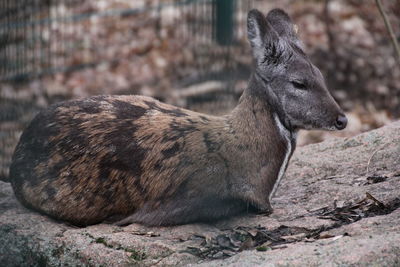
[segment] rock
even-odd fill
[[[101,224],[83,228],[77,228],[58,222],[22,207],[15,198],[9,184],[0,182],[0,266],[58,266],[63,265],[82,266],[151,266],[181,266],[185,265],[216,266],[301,266],[332,265],[385,266],[398,265],[400,261],[400,169],[400,120],[385,127],[350,138],[335,139],[297,149],[285,177],[272,202],[275,211],[271,216],[255,215],[246,215],[210,224],[195,224],[172,227],[146,227],[136,224],[125,227]]]

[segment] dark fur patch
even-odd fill
[[[53,149],[58,151],[65,157],[70,161],[74,160],[82,156],[85,152],[89,145],[89,142],[87,134],[80,126],[80,122],[75,119],[68,122],[71,126],[69,128],[61,131],[67,131],[67,137],[65,138],[55,140],[50,143]]]
[[[54,187],[53,187],[49,184],[47,184],[44,189],[45,189],[46,194],[47,194],[49,199],[51,199],[55,196],[57,192]]]
[[[245,151],[245,147],[246,148],[244,145],[240,144],[236,147],[241,151]]]
[[[175,133],[172,135],[164,135],[163,140],[162,138],[162,142],[174,142],[181,138],[183,138],[185,134],[184,132],[177,132],[179,133]]]
[[[204,142],[206,145],[208,152],[210,153],[218,151],[221,145],[218,143],[213,141],[210,137],[209,133],[205,132],[203,134]]]
[[[53,144],[49,142],[50,138],[58,135],[62,128],[56,123],[49,127],[48,126],[48,122],[55,121],[54,108],[38,114],[24,131],[16,148],[10,168],[10,179],[15,187],[20,189],[24,181],[28,181],[32,185],[36,185],[41,182],[41,177],[38,177],[31,171],[40,163],[49,157],[53,149]],[[28,180],[27,177],[21,177],[21,174],[30,176]]]
[[[85,122],[77,118],[72,119],[72,116],[71,119],[67,121],[62,121],[62,123],[69,126],[68,128],[61,128],[60,133],[66,132],[66,138],[58,138],[49,143],[49,150],[48,154],[42,154],[41,162],[49,162],[45,177],[37,177],[38,179],[43,180],[47,179],[52,180],[58,179],[60,175],[60,170],[68,166],[73,162],[78,159],[84,156],[86,151],[89,146],[89,141],[86,133],[81,127],[81,123]],[[70,172],[68,178],[69,183],[72,187],[76,186],[79,181],[78,177],[74,173]],[[63,158],[55,163],[51,157],[55,151]],[[47,160],[43,159],[47,158]]]
[[[173,131],[180,132],[187,134],[191,133],[198,130],[194,125],[188,124],[182,124],[178,123],[174,120],[170,123],[170,127]]]
[[[101,112],[102,110],[99,105],[99,103],[92,101],[82,101],[84,102],[80,102],[78,106],[79,107],[79,111],[83,113],[92,114],[96,114]]]
[[[122,121],[117,124],[112,131],[106,134],[105,139],[107,144],[115,146],[115,151],[112,156],[116,156],[118,160],[103,159],[108,163],[104,165],[106,166],[118,169],[122,171],[128,171],[132,176],[136,177],[140,177],[143,171],[141,167],[141,163],[144,159],[147,150],[138,145],[133,136],[137,129],[136,125],[130,121]]]
[[[172,147],[161,151],[165,159],[167,159],[171,157],[173,157],[179,152],[180,146],[178,142],[176,142]]]
[[[155,134],[154,133],[151,133],[147,134],[143,136],[140,137],[140,140],[144,141],[148,141],[153,139]]]
[[[106,155],[102,160],[99,167],[100,169],[100,174],[103,180],[107,180],[110,174],[113,169],[120,171],[120,176],[118,179],[125,184],[125,188],[135,188],[143,194],[143,198],[147,199],[147,190],[142,185],[140,179],[143,172],[142,163],[148,150],[138,145],[133,136],[137,129],[137,127],[132,121],[122,121],[117,123],[117,126],[113,128],[113,131],[105,135],[105,139],[108,144],[115,146],[115,151]],[[128,192],[123,192],[124,195],[129,196]]]
[[[61,161],[51,165],[49,165],[45,177],[40,178],[44,180],[49,179],[49,181],[59,179],[60,175],[61,175],[60,170],[61,170],[65,167],[67,167],[70,163],[71,162],[64,157]],[[77,185],[79,181],[78,177],[72,172],[69,172],[67,179],[70,186],[73,187]]]
[[[154,169],[159,170],[161,170],[163,165],[163,161],[161,160],[159,160],[155,163],[154,168]]]
[[[115,109],[115,114],[118,120],[119,119],[131,119],[135,120],[141,117],[142,116],[146,113],[146,109],[142,107],[134,105],[130,103],[123,101],[118,100],[114,100],[112,103]]]
[[[169,135],[165,135],[162,140],[164,142],[172,141],[176,141],[181,138],[186,137],[184,136],[198,130],[194,125],[188,124],[182,124],[178,123],[174,118],[170,124],[169,126],[172,131],[170,131],[174,134]]]

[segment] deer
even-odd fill
[[[248,40],[251,46],[254,68],[247,86],[234,109],[224,116],[207,115],[163,103],[151,97],[132,95],[103,95],[57,103],[40,112],[23,132],[14,153],[10,169],[10,180],[17,199],[25,206],[57,220],[80,226],[109,222],[121,225],[136,223],[152,226],[165,226],[185,224],[196,222],[209,222],[251,212],[270,214],[274,211],[270,203],[280,183],[296,146],[297,133],[301,129],[343,130],[347,124],[347,118],[328,90],[321,72],[308,58],[297,35],[294,25],[287,13],[280,9],[273,9],[266,15],[254,9],[248,12],[247,22]]]

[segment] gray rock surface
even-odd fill
[[[275,209],[273,215],[247,215],[209,224],[195,224],[172,227],[150,228],[135,224],[125,227],[104,224],[81,228],[76,228],[53,220],[22,207],[15,198],[9,184],[0,181],[0,266],[144,266],[182,266],[186,265],[215,266],[366,266],[400,266],[400,121],[385,127],[351,138],[333,140],[297,149],[275,198],[271,201]],[[264,233],[265,238],[259,238]]]

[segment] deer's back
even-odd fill
[[[207,145],[197,141],[212,133],[207,132],[210,124],[221,124],[221,119],[204,115],[165,104],[148,97],[136,96],[99,96],[86,99],[65,102],[52,106],[38,114],[22,135],[13,157],[13,161],[10,170],[10,179],[17,197],[25,205],[57,218],[69,221],[76,224],[89,224],[99,222],[111,216],[126,215],[132,213],[146,202],[157,202],[175,193],[184,180],[198,169],[207,164]]]

